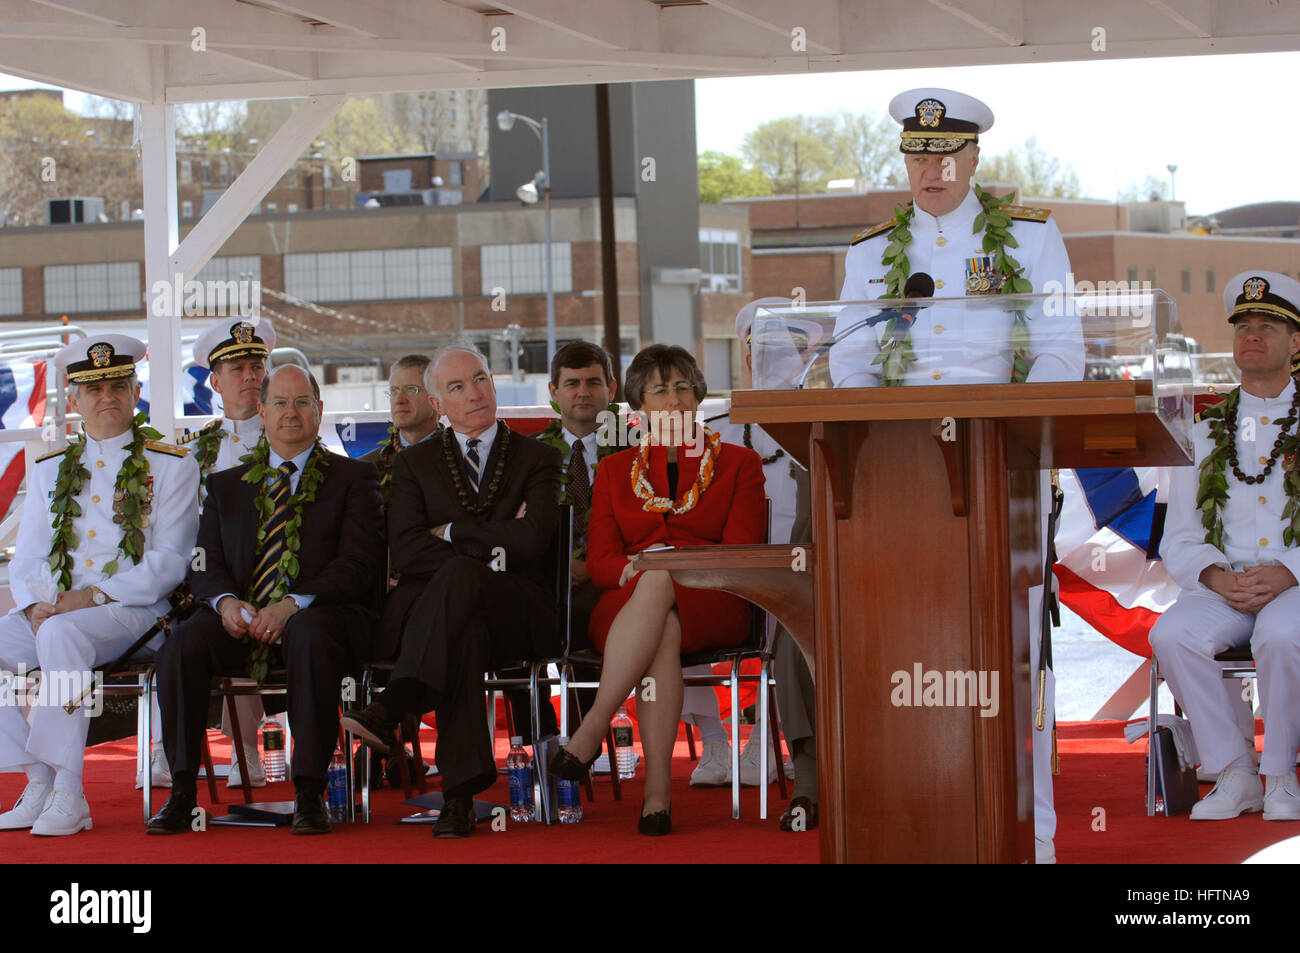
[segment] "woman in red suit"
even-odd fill
[[[562,777],[579,780],[597,755],[612,715],[644,677],[654,678],[654,701],[638,700],[638,712],[646,764],[646,794],[638,829],[647,835],[670,833],[670,766],[682,704],[681,653],[741,644],[749,635],[750,604],[724,592],[679,587],[665,571],[632,572],[630,556],[653,547],[759,543],[764,540],[766,520],[765,485],[760,456],[745,447],[721,443],[719,436],[696,422],[693,415],[706,391],[704,376],[690,353],[677,346],[654,345],[637,354],[628,370],[624,389],[630,406],[648,418],[648,435],[636,446],[604,458],[597,469],[588,532],[588,573],[603,593],[590,621],[591,640],[604,657],[600,686],[588,718],[552,761],[551,769]]]

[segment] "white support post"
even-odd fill
[[[172,256],[172,275],[180,274],[187,281],[193,279],[281,177],[293,164],[340,109],[346,97],[342,95],[312,97],[300,105],[188,234]]]
[[[153,289],[169,287],[171,258],[178,245],[178,231],[174,116],[172,106],[165,102],[141,103],[142,176],[144,188],[145,296],[149,350],[151,422],[168,439],[174,438],[179,407],[176,381],[181,365],[179,315],[174,313],[174,298],[168,291],[156,296]],[[155,297],[165,299],[155,309]]]

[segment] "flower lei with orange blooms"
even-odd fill
[[[690,511],[696,506],[701,496],[712,483],[721,441],[721,434],[704,427],[705,446],[696,480],[676,502],[666,497],[656,496],[648,477],[649,455],[652,438],[649,434],[643,438],[631,472],[632,489],[636,497],[643,501],[643,510],[648,512],[682,514]]]

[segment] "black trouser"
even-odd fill
[[[488,731],[483,684],[484,672],[535,656],[539,645],[553,640],[554,615],[547,592],[524,577],[496,571],[472,558],[458,556],[447,562],[427,584],[408,616],[390,691],[397,690],[393,697],[412,698],[408,679],[420,682],[437,715],[436,763],[442,778],[445,796],[471,796],[488,788],[498,779],[495,758]],[[394,718],[408,713],[388,708]]]
[[[273,651],[273,664],[278,653],[287,672],[287,708],[294,739],[291,772],[296,784],[303,777],[323,787],[338,737],[338,710],[342,678],[357,671],[359,651],[365,644],[371,627],[366,612],[355,607],[311,607],[291,615],[280,643]],[[174,775],[185,772],[192,780],[201,761],[212,677],[245,674],[251,642],[230,637],[223,627],[219,615],[205,605],[167,639],[157,657],[159,697],[163,720],[163,739],[168,761]]]

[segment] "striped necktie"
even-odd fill
[[[476,437],[467,439],[465,459],[468,473],[475,495],[479,492],[481,473],[481,462],[477,448],[481,441]]]
[[[269,494],[273,509],[270,517],[264,525],[265,533],[262,551],[253,575],[252,603],[259,608],[265,607],[279,579],[276,569],[283,550],[285,527],[290,516],[289,500],[290,496],[291,476],[297,469],[293,461],[285,460],[278,469],[278,474]]]

